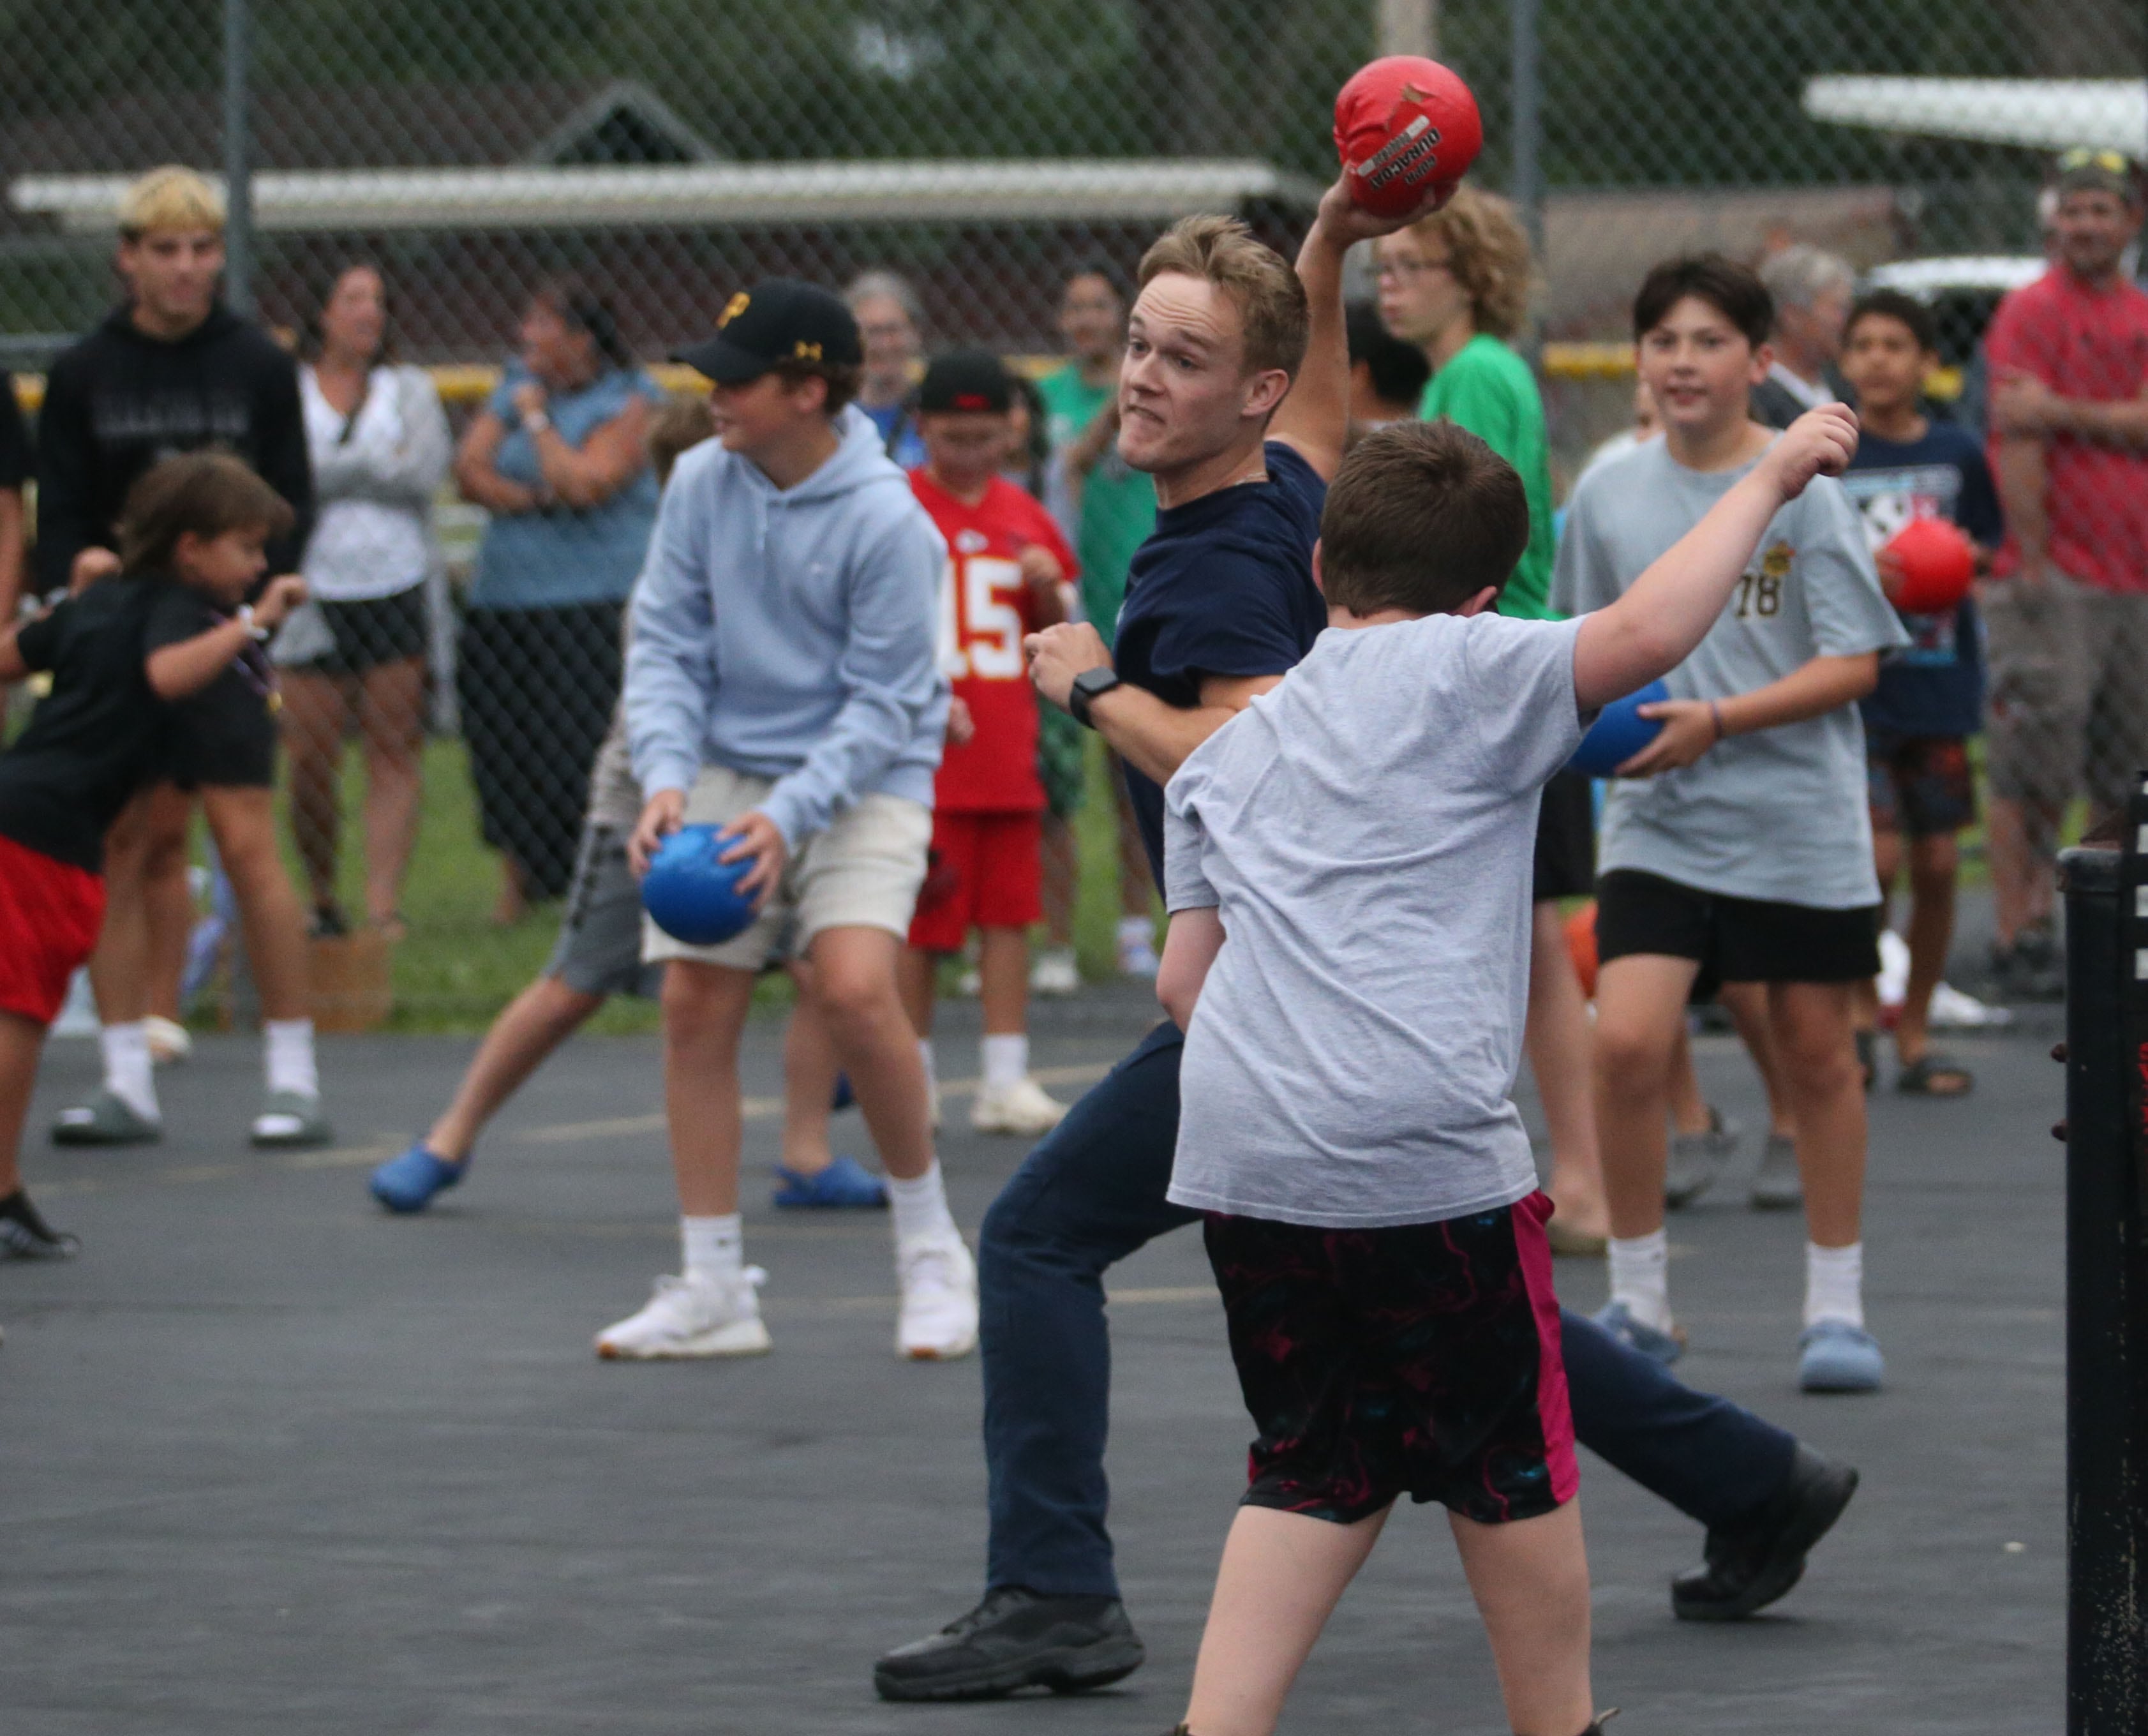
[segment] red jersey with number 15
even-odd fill
[[[947,812],[1034,812],[1046,805],[1037,769],[1039,716],[1021,650],[1022,638],[1042,625],[1018,561],[1025,546],[1041,544],[1058,561],[1067,581],[1077,578],[1076,559],[1051,516],[1034,497],[1005,479],[995,478],[976,506],[961,502],[934,483],[922,467],[910,472],[911,485],[948,544],[949,564],[941,600],[942,660],[955,693],[969,708],[976,730],[969,743],[946,746],[936,785],[936,807]]]

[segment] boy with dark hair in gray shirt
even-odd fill
[[[1227,1543],[1182,1733],[1271,1731],[1302,1662],[1400,1494],[1447,1505],[1518,1736],[1594,1732],[1588,1674],[1588,1592],[1543,1197],[1510,1092],[1521,1056],[1538,797],[1598,709],[1678,665],[1712,626],[1769,521],[1820,472],[1839,472],[1855,449],[1854,417],[1837,407],[1804,418],[1620,599],[1589,617],[1556,623],[1502,618],[1492,608],[1528,540],[1528,504],[1518,474],[1480,440],[1448,423],[1401,424],[1369,434],[1344,461],[1329,491],[1315,555],[1330,625],[1298,666],[1192,752],[1167,788],[1168,936],[1158,996],[1187,1033],[1172,1201],[1202,1211],[1242,1391],[1257,1428],[1249,1488]]]
[[[1764,1168],[1754,1189],[1756,1206],[1795,1206],[1803,1196],[1809,1231],[1799,1381],[1805,1390],[1869,1391],[1881,1383],[1884,1362],[1863,1316],[1861,1221],[1866,1111],[1852,1037],[1859,988],[1877,973],[1877,906],[1859,700],[1876,685],[1880,655],[1909,641],[1880,589],[1857,509],[1840,484],[1824,480],[1774,514],[1719,617],[1667,680],[1671,698],[1642,711],[1663,726],[1653,743],[1623,765],[1606,805],[1599,850],[1595,1098],[1610,1217],[1610,1302],[1598,1320],[1640,1351],[1669,1362],[1682,1346],[1669,1305],[1664,1183],[1671,1059],[1695,985],[1764,983],[1770,1031],[1796,1130],[1797,1175]],[[1750,269],[1716,254],[1659,265],[1644,282],[1634,309],[1639,369],[1658,404],[1664,436],[1600,467],[1576,488],[1556,560],[1554,601],[1573,613],[1612,605],[1719,499],[1769,459],[1778,434],[1749,415],[1749,393],[1769,375],[1771,301]]]

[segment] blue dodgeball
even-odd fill
[[[695,946],[717,945],[741,933],[755,920],[752,898],[738,891],[738,882],[754,866],[751,857],[725,865],[717,859],[734,840],[723,838],[717,825],[687,825],[665,838],[652,859],[640,891],[645,908],[660,928],[675,939]]]
[[[1569,769],[1594,778],[1610,778],[1619,766],[1651,744],[1664,727],[1659,720],[1640,718],[1639,707],[1670,698],[1665,684],[1659,680],[1603,708],[1594,724],[1588,730],[1568,762]]]

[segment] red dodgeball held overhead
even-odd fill
[[[1418,56],[1389,56],[1370,63],[1353,76],[1337,95],[1333,137],[1353,199],[1362,208],[1381,216],[1402,216],[1435,192],[1447,192],[1465,175],[1483,147],[1483,123],[1474,97],[1459,76],[1435,61]]]
[[[1957,607],[1969,591],[1975,571],[1975,550],[1968,537],[1951,521],[1935,517],[1920,517],[1905,524],[1884,545],[1900,563],[1903,574],[1894,601],[1905,614],[1945,615]]]

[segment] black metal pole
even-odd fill
[[[2068,1736],[2137,1736],[2148,1728],[2148,1246],[2144,1246],[2142,1071],[2148,1061],[2148,860],[2139,849],[2148,801],[2136,795],[2126,850],[2080,849],[2062,857],[2067,932],[2066,1086],[2068,1321]]]
[[[227,209],[225,294],[228,305],[243,317],[251,317],[254,310],[253,294],[254,243],[250,139],[250,33],[249,0],[223,0],[223,142]]]

